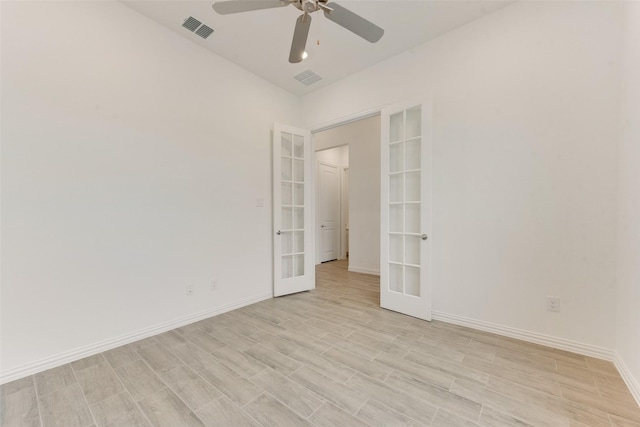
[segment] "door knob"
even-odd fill
[[[277,230],[276,233],[276,235],[281,235],[281,231],[279,230]]]
[[[326,227],[323,223],[321,226],[321,228],[325,228]]]
[[[429,237],[425,234],[422,234],[421,237],[422,240],[427,240],[428,238]]]

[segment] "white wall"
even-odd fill
[[[327,148],[348,144],[349,152],[349,270],[372,274],[379,274],[380,240],[380,191],[379,187],[380,177],[380,116],[375,116],[314,134],[314,141],[316,148]]]
[[[392,59],[379,64],[303,98],[303,111],[309,127],[421,95],[431,98],[433,105],[433,206],[432,255],[433,311],[611,350],[614,346],[617,155],[615,148],[618,131],[620,53],[622,4],[607,2],[518,2]],[[561,297],[561,313],[545,311],[545,296]],[[352,151],[352,165],[358,156]],[[371,176],[367,184],[378,181]]]
[[[75,350],[108,343],[141,330],[213,310],[220,310],[271,295],[270,130],[274,121],[299,124],[298,99],[149,20],[117,2],[2,2],[2,363],[3,381],[68,356]],[[208,290],[213,277],[220,279],[217,292]],[[195,295],[186,297],[186,284],[194,285]],[[265,198],[266,207],[256,207],[256,198]]]
[[[617,350],[630,376],[626,378],[640,405],[640,166],[640,2],[629,2],[626,6],[624,75],[622,89],[622,105],[621,138],[619,154],[618,231],[617,305],[616,309],[617,319]]]

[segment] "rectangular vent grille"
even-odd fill
[[[295,76],[294,78],[303,84],[307,86],[309,86],[314,83],[315,83],[323,78],[322,77],[310,70],[306,70]]]
[[[214,32],[214,30],[206,25],[203,24],[203,25],[198,28],[194,33],[198,35],[205,39]]]
[[[190,17],[186,19],[182,25],[185,28],[193,32],[203,23],[192,17]]]
[[[211,35],[214,31],[214,30],[200,21],[192,17],[188,17],[181,26],[192,32],[205,39]]]

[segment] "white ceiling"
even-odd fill
[[[307,43],[309,58],[298,64],[289,64],[288,59],[295,22],[301,12],[292,5],[282,8],[257,11],[222,16],[215,13],[212,8],[212,1],[195,1],[177,0],[173,1],[123,0],[124,4],[198,44],[296,95],[303,95],[398,54],[510,4],[513,0],[492,1],[478,0],[415,0],[411,1],[401,0],[337,0],[339,4],[364,17],[384,29],[386,33],[378,43],[372,44],[328,20],[319,12],[312,14],[313,19]],[[206,40],[180,26],[188,16],[192,16],[215,30]],[[293,79],[294,76],[309,68],[323,78],[309,87]]]

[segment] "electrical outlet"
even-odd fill
[[[211,291],[216,291],[218,288],[218,279],[214,278],[211,282]]]
[[[194,292],[193,285],[187,285],[186,288],[186,294],[187,296],[191,296],[193,293]]]
[[[547,311],[556,312],[560,312],[560,299],[561,298],[548,296],[546,301],[547,305]]]

